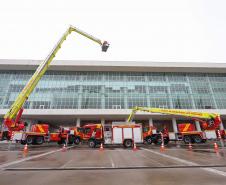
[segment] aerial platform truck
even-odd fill
[[[23,111],[23,106],[26,101],[29,97],[32,92],[35,88],[40,80],[47,70],[49,68],[50,64],[60,48],[63,43],[71,32],[75,32],[97,43],[101,46],[103,52],[106,52],[110,44],[106,41],[102,41],[99,39],[73,26],[69,26],[69,27],[52,50],[47,57],[39,66],[35,72],[16,99],[14,103],[11,106],[9,110],[5,115],[1,133],[0,135],[2,140],[10,140],[14,134],[20,132],[21,138],[16,140],[20,140],[22,144],[41,144],[47,140],[48,138],[59,141],[59,143],[65,140],[65,133],[60,131],[56,133],[49,136],[49,126],[44,124],[38,124],[33,126],[30,132],[25,131],[26,127],[26,123],[21,119]]]
[[[224,130],[219,130],[220,125],[222,121],[221,120],[220,115],[215,113],[200,112],[188,111],[190,110],[172,109],[153,108],[143,107],[134,107],[132,110],[131,114],[129,116],[127,121],[131,121],[134,115],[137,111],[140,111],[152,113],[158,113],[170,115],[181,116],[187,118],[191,118],[196,121],[200,121],[202,131],[196,131],[194,125],[191,123],[186,123],[178,124],[178,133],[176,133],[176,139],[181,140],[183,140],[186,144],[191,143],[201,143],[206,142],[207,139],[205,130],[206,131],[213,131],[215,132],[217,137],[221,138],[225,138],[225,134]],[[151,133],[150,135],[145,133],[144,134],[144,138],[148,143],[152,143],[156,138],[152,133],[152,129],[150,126],[147,130],[147,132]],[[167,130],[165,130],[165,135],[167,138]]]

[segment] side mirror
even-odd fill
[[[106,52],[108,48],[110,45],[107,41],[104,41],[102,45],[102,51],[105,52]]]

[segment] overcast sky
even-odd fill
[[[57,55],[56,59],[109,60],[121,60],[173,62],[173,61],[180,62],[226,62],[226,56],[225,48],[226,42],[226,0],[117,0],[36,0],[38,1],[30,0],[0,0],[0,58],[27,59],[43,59],[47,56],[61,36],[70,24],[76,26],[85,31],[103,40],[109,41],[111,45],[108,53],[101,53],[98,45],[74,33],[70,35]]]

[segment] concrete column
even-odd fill
[[[79,127],[80,127],[81,121],[80,117],[79,119],[78,117],[76,121],[76,126]]]
[[[172,118],[173,129],[176,134],[178,131],[176,120],[175,118]]]
[[[149,120],[149,125],[150,127],[153,126],[153,119],[151,117]]]
[[[195,123],[197,131],[201,131],[201,129],[199,121],[195,121]]]
[[[23,121],[27,123],[26,131],[28,132],[31,131],[32,122],[29,120],[25,120]],[[34,122],[37,123],[39,122]]]
[[[224,126],[222,122],[221,122],[220,126],[220,130],[224,130]]]
[[[104,125],[105,123],[105,119],[103,118],[101,118],[101,125]]]

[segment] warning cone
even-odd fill
[[[103,145],[101,142],[100,149],[98,150],[103,151],[104,150]]]
[[[219,148],[218,147],[217,143],[215,141],[214,146],[214,150],[217,151],[218,151]]]
[[[133,150],[133,151],[137,151],[136,143],[134,143]]]
[[[190,151],[191,149],[192,151],[192,146],[190,142],[188,147]]]
[[[65,152],[66,150],[66,148],[65,143],[62,148],[62,151]]]
[[[164,151],[165,149],[164,143],[162,142],[161,144],[160,151]]]
[[[23,150],[24,153],[28,153],[28,145],[26,143]]]

